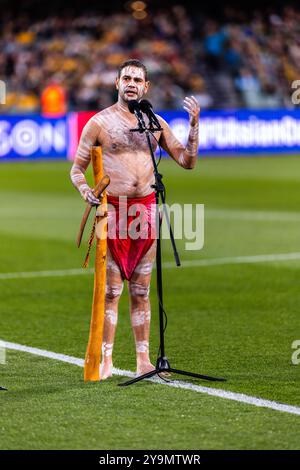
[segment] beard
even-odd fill
[[[139,90],[132,92],[129,90],[119,90],[120,95],[123,100],[123,101],[127,102],[133,100],[140,100],[142,97],[144,93],[143,94],[143,90]]]

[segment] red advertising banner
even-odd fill
[[[95,111],[84,111],[82,112],[77,112],[69,113],[68,118],[69,140],[68,159],[73,160],[75,156],[79,141],[82,131],[85,125],[91,117],[92,118],[97,112]]]

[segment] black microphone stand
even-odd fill
[[[150,138],[151,133],[157,131],[162,131],[163,129],[157,126],[153,119],[149,115],[149,128],[147,128],[141,114],[134,112],[138,120],[139,128],[130,130],[133,132],[145,133],[154,169],[155,184],[151,186],[155,189],[156,201],[156,209],[157,215],[156,220],[158,224],[157,249],[156,254],[157,286],[158,305],[159,311],[160,339],[160,354],[157,359],[155,369],[128,381],[118,384],[120,386],[127,386],[161,373],[165,372],[169,372],[210,381],[224,381],[227,379],[208,376],[176,369],[172,368],[165,353],[164,326],[163,290],[162,275],[161,239],[161,232],[162,218],[159,217],[159,201],[161,197],[163,207],[163,211],[169,229],[171,242],[173,248],[176,265],[180,267],[180,262],[168,213],[165,206],[165,187],[162,181],[163,176],[158,170]]]

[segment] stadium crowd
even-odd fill
[[[300,10],[287,6],[281,11],[253,12],[252,17],[228,8],[224,13],[222,22],[199,14],[190,15],[181,4],[166,11],[146,12],[139,20],[127,11],[106,15],[95,13],[88,13],[80,15],[64,14],[33,20],[25,14],[15,17],[4,15],[1,20],[0,47],[0,79],[5,81],[7,88],[7,101],[5,106],[1,106],[1,112],[35,112],[40,110],[43,91],[48,85],[55,84],[65,92],[67,110],[97,110],[110,105],[115,100],[113,85],[118,65],[127,58],[137,58],[143,61],[148,68],[152,85],[149,97],[156,109],[174,109],[180,106],[185,95],[193,94],[199,101],[202,108],[219,109],[240,107],[253,108],[264,108],[293,107],[291,100],[291,82],[300,77]]]

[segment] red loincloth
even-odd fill
[[[156,216],[156,206],[155,191],[144,197],[130,198],[116,197],[107,195],[108,211],[108,233],[107,240],[108,246],[113,258],[119,267],[123,278],[129,281],[136,267],[140,261],[147,252],[156,238],[156,228],[155,224]],[[130,209],[136,213],[133,215],[128,215]],[[115,216],[113,213],[113,207],[115,210]],[[136,204],[138,206],[131,207]],[[133,236],[130,235],[133,231]]]

